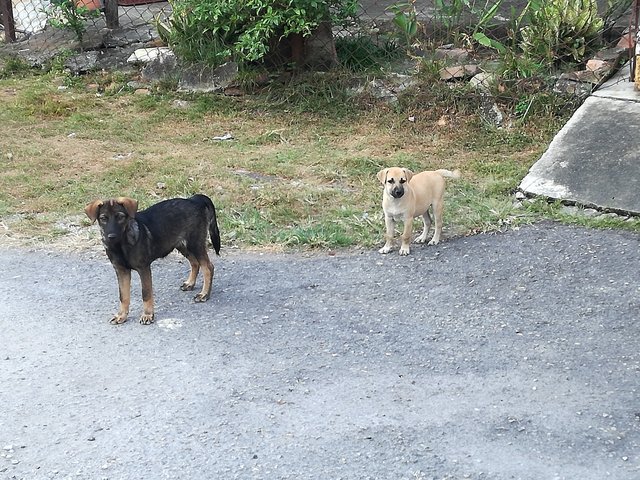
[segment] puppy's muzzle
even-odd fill
[[[106,233],[103,235],[103,239],[104,243],[113,245],[118,243],[120,238],[120,235],[116,233],[110,232],[112,233]]]
[[[404,195],[405,191],[403,187],[401,186],[395,186],[391,191],[391,195],[395,198],[400,198]]]

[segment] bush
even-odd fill
[[[274,43],[293,34],[307,36],[323,22],[339,23],[356,15],[358,0],[224,0],[168,0],[172,8],[172,14],[168,22],[158,22],[158,29],[161,36],[174,50],[178,56],[189,62],[201,62],[215,66],[230,60],[234,60],[240,63],[257,61],[263,59],[271,49]]]
[[[583,60],[588,50],[595,47],[599,42],[603,26],[603,21],[598,15],[597,4],[596,0],[545,0],[530,2],[529,17],[529,24],[521,30],[521,41],[520,46],[525,56],[536,62],[546,64],[557,65],[567,61],[572,62],[579,62]]]

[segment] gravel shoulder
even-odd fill
[[[131,317],[123,326],[107,323],[117,304],[115,273],[100,248],[76,252],[0,247],[0,406],[0,479],[147,479],[151,478],[352,479],[529,479],[634,480],[640,477],[640,335],[639,236],[634,233],[577,228],[545,222],[505,233],[447,240],[436,247],[415,246],[410,257],[366,251],[302,254],[224,252],[217,261],[212,299],[204,304],[192,303],[192,294],[178,291],[189,265],[175,254],[153,264],[157,323],[148,327],[136,323],[141,307],[139,280],[134,273]]]

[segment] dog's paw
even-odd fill
[[[384,254],[386,254],[392,251],[392,248],[388,246],[385,246],[380,249],[379,248],[379,253]]]
[[[205,302],[209,299],[209,295],[207,294],[199,293],[194,297],[194,301],[197,303]]]
[[[420,244],[426,243],[426,237],[420,236],[416,238],[414,242]]]
[[[154,314],[147,314],[143,313],[140,317],[139,323],[145,325],[149,325],[153,323],[154,321]]]
[[[127,315],[117,314],[110,320],[110,324],[114,324],[114,325],[118,324],[122,324],[126,322],[127,320]]]
[[[399,255],[404,256],[409,255],[410,251],[409,247],[404,247],[404,246],[399,249]]]
[[[429,245],[437,245],[439,243],[439,239],[437,239],[433,238],[428,244]]]
[[[183,291],[192,291],[194,288],[194,284],[190,284],[186,282],[185,282],[180,286],[180,290]]]

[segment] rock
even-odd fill
[[[451,45],[440,47],[435,49],[435,58],[438,59],[453,60],[457,63],[461,63],[466,61],[469,58],[470,54],[468,50],[460,48],[455,48]]]
[[[95,50],[92,51],[84,52],[70,57],[65,61],[64,66],[72,72],[75,76],[81,74],[97,70],[98,68],[98,64],[99,52]]]
[[[635,42],[631,33],[627,33],[621,37],[616,45],[616,48],[627,50],[631,49],[635,46]]]
[[[171,56],[175,56],[171,49],[167,47],[156,47],[154,48],[145,48],[137,49],[127,58],[127,63],[138,63],[147,64],[161,57],[165,58]]]
[[[602,77],[592,70],[582,70],[584,71],[579,71],[564,73],[559,78],[576,82],[589,83],[595,85],[599,83]]]
[[[587,83],[576,80],[563,75],[556,81],[553,89],[555,93],[570,95],[573,95],[583,99],[590,95],[594,87],[591,83]]]
[[[143,81],[152,83],[163,80],[167,78],[174,78],[179,74],[177,57],[172,53],[167,53],[159,52],[154,58],[149,60],[141,70],[141,78]]]
[[[586,69],[594,72],[600,70],[607,68],[611,68],[611,67],[610,63],[605,60],[594,58],[589,60],[588,60],[586,64]]]
[[[578,215],[580,212],[578,207],[574,205],[563,205],[561,208],[561,212],[564,214],[574,216]]]
[[[180,109],[186,109],[190,107],[191,103],[189,101],[177,99],[172,102],[172,106],[175,108]]]
[[[480,66],[473,64],[467,65],[461,65],[446,67],[440,70],[440,79],[445,81],[460,80],[467,78],[470,78],[476,75],[480,72]]]
[[[353,93],[357,95],[361,94],[365,92],[377,99],[392,103],[397,102],[397,95],[418,84],[417,79],[409,75],[395,74],[391,74],[383,79],[375,79],[369,82],[364,86],[354,89]]]
[[[600,213],[598,210],[591,208],[585,208],[582,213],[583,213],[584,216],[589,217],[595,217],[600,215]]]
[[[594,58],[606,61],[613,65],[617,65],[623,57],[627,57],[628,53],[627,49],[615,47],[598,51],[594,56]]]
[[[504,120],[504,115],[491,95],[481,95],[482,101],[480,112],[484,120],[490,124],[496,127],[502,127]]]
[[[215,68],[199,66],[189,66],[182,69],[180,75],[180,79],[178,85],[178,92],[222,92],[237,80],[238,72],[238,64],[234,62],[228,62]]]
[[[480,72],[472,77],[470,81],[470,85],[480,90],[487,92],[489,91],[489,87],[495,82],[495,75],[491,73],[487,72]]]

